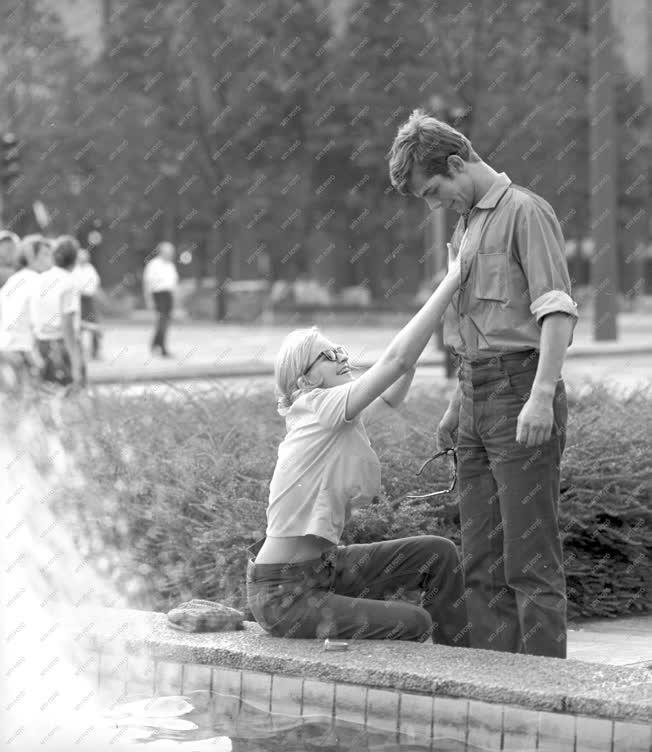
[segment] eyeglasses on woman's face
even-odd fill
[[[320,352],[317,356],[303,372],[304,377],[312,368],[321,358],[323,358],[331,362],[343,362],[349,359],[348,351],[343,347],[339,346],[329,348]]]

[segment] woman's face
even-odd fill
[[[309,363],[314,363],[306,375],[312,383],[321,381],[323,388],[329,388],[350,382],[353,378],[346,351],[341,352],[337,351],[338,346],[323,338],[318,338],[313,345]],[[322,352],[326,352],[336,357],[336,360],[330,360],[324,356],[319,357]]]
[[[49,243],[38,243],[36,254],[34,260],[33,267],[36,271],[41,272],[49,270],[53,265],[53,249]]]

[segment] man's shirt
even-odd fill
[[[160,257],[156,256],[148,262],[145,267],[143,281],[145,289],[150,293],[160,292],[165,291],[174,292],[178,283],[178,274],[175,265],[172,261],[168,261]]]
[[[30,268],[24,268],[12,274],[0,290],[0,350],[9,351],[31,351],[34,344],[34,333],[33,310],[34,295],[38,284],[39,274]]]
[[[33,305],[34,326],[36,338],[42,340],[62,339],[63,335],[63,316],[70,313],[74,314],[73,320],[75,332],[78,332],[80,327],[80,294],[75,284],[71,272],[55,266],[40,274],[35,289]]]
[[[89,262],[81,264],[77,263],[71,272],[74,281],[81,295],[91,297],[95,295],[100,285],[100,279],[95,267]]]
[[[451,243],[456,252],[461,252],[461,284],[444,314],[444,343],[465,359],[474,360],[527,349],[539,349],[542,319],[547,314],[559,312],[570,315],[577,322],[577,306],[571,297],[571,287],[565,255],[562,230],[552,208],[543,198],[524,188],[513,184],[505,173],[501,173],[491,187],[472,209],[467,218],[461,217],[455,230]]]

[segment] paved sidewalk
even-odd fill
[[[614,619],[593,619],[569,625],[568,640],[568,658],[594,663],[628,666],[650,670],[650,681],[652,682],[652,614],[636,616],[622,617]]]
[[[103,322],[104,334],[103,361],[89,363],[89,380],[94,383],[113,383],[175,379],[191,379],[243,375],[271,376],[274,359],[284,336],[295,325],[246,325],[183,321],[173,323],[170,334],[170,348],[175,357],[168,360],[149,354],[149,345],[153,323],[142,322],[143,314],[139,313],[138,322],[107,320]],[[580,319],[576,329],[573,344],[568,352],[568,360],[604,358],[626,358],[652,354],[652,313],[624,313],[619,316],[619,340],[615,342],[595,342],[592,337],[591,320]],[[377,360],[399,330],[401,323],[394,327],[349,327],[335,324],[321,328],[330,338],[345,345],[350,351],[353,361],[367,367]],[[441,365],[444,357],[430,345],[419,360],[419,365]]]

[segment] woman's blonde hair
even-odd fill
[[[275,393],[277,400],[277,410],[280,415],[285,416],[299,395],[320,386],[321,381],[316,382],[303,375],[304,370],[309,366],[314,344],[317,339],[324,336],[317,327],[314,326],[308,329],[299,329],[291,331],[284,339],[276,358],[274,367],[275,381]]]

